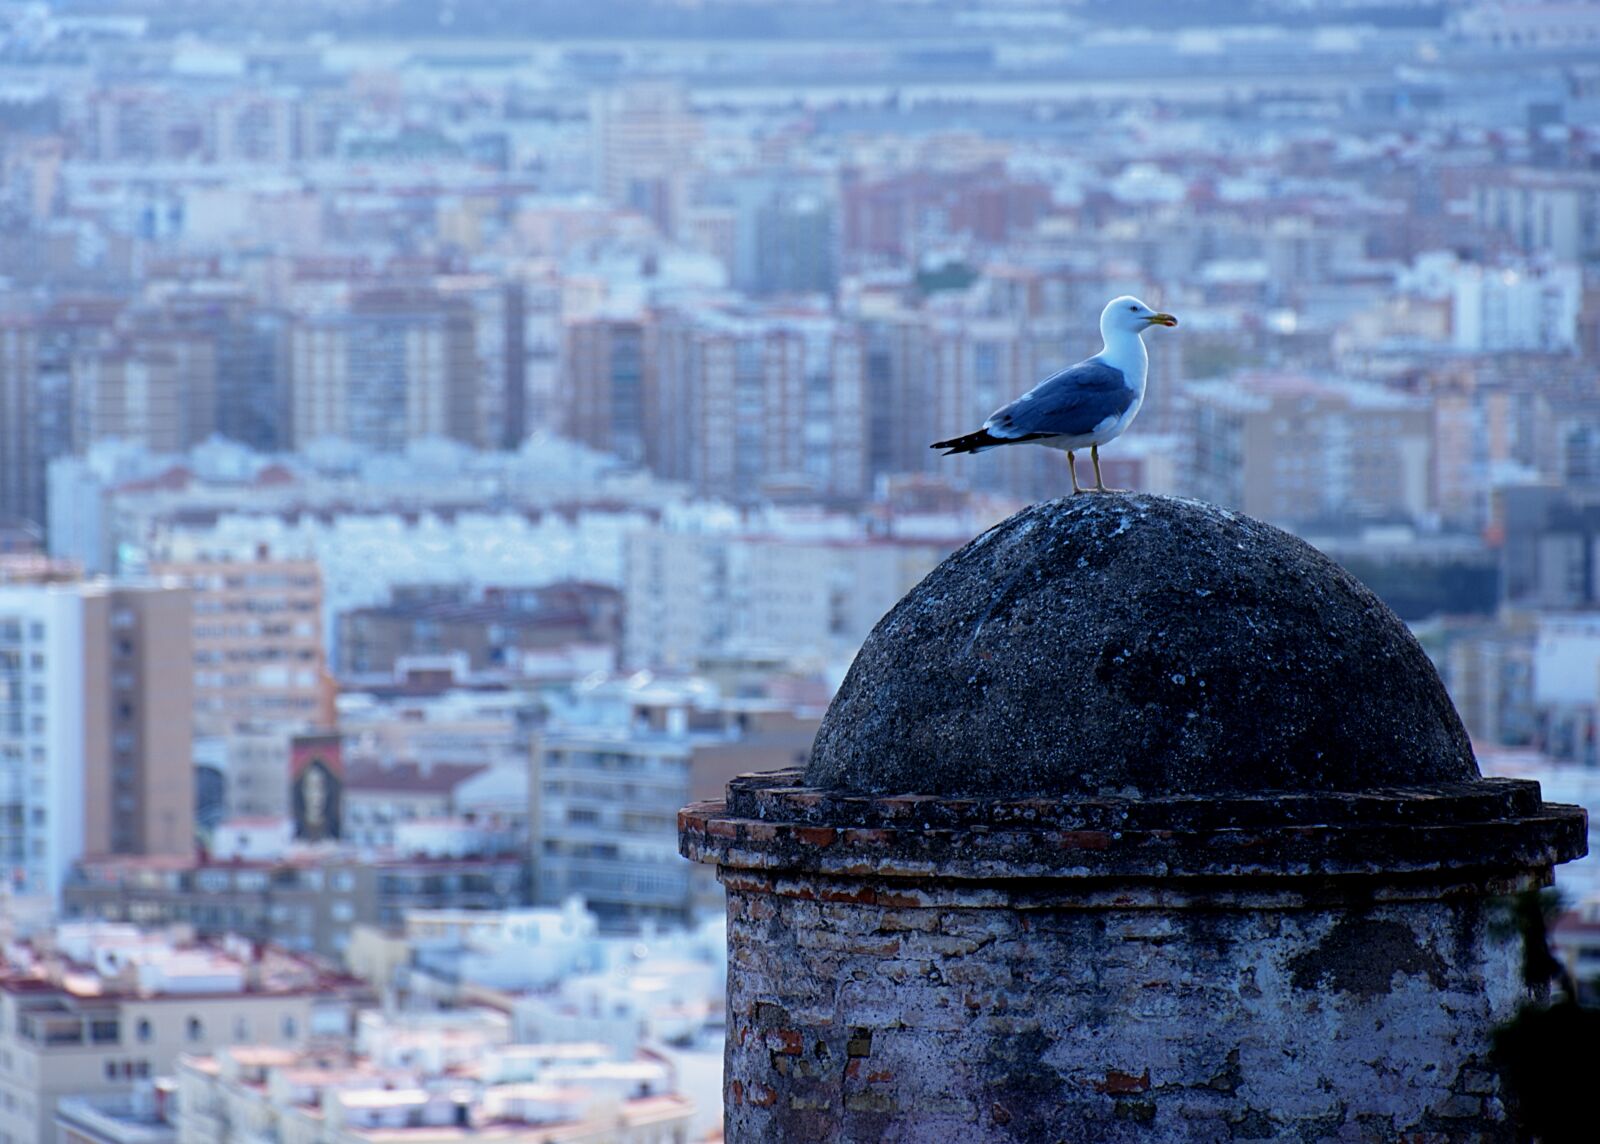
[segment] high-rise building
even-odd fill
[[[215,409],[215,432],[261,451],[277,451],[285,441],[284,360],[285,315],[257,307],[244,291],[223,294],[212,291],[177,293],[163,300],[161,315],[172,327],[210,340],[216,359]]]
[[[521,431],[524,435],[539,430],[552,428],[558,423],[561,376],[560,360],[563,340],[562,311],[562,281],[555,272],[547,270],[526,275],[519,286],[519,311],[523,328],[519,340],[524,355],[521,373],[523,389]]]
[[[210,107],[211,147],[215,159],[222,163],[239,163],[288,164],[299,158],[299,133],[296,121],[299,101],[291,91],[244,90],[215,101]]]
[[[464,302],[469,316],[475,377],[472,440],[482,449],[515,449],[528,432],[527,413],[524,295],[521,285],[485,276],[445,276],[436,281],[441,297]]]
[[[42,502],[42,468],[36,460],[33,433],[33,408],[37,383],[37,337],[31,321],[8,319],[0,322],[0,524],[15,524],[24,520],[43,521],[38,509]]]
[[[110,350],[116,339],[116,324],[126,304],[119,298],[92,297],[66,297],[49,306],[36,318],[35,370],[29,422],[25,430],[35,484],[32,520],[43,525],[48,523],[48,467],[51,461],[82,451],[88,445],[77,436],[80,419],[75,411],[79,398],[74,381],[74,362],[84,355]]]
[[[612,203],[638,211],[653,220],[666,234],[676,234],[683,223],[695,150],[701,135],[699,120],[691,110],[685,88],[673,83],[645,82],[597,93],[591,102],[591,122],[597,189]]]
[[[196,735],[224,735],[244,725],[287,725],[306,729],[326,722],[323,642],[321,637],[322,577],[316,561],[277,559],[264,554],[254,561],[206,560],[154,565],[153,574],[185,585],[193,595],[193,716]]]
[[[918,472],[931,467],[934,455],[927,446],[940,438],[938,409],[933,399],[933,376],[928,367],[928,330],[921,314],[899,309],[862,323],[865,344],[864,381],[869,468],[872,474]]]
[[[1583,276],[1577,264],[1489,267],[1473,264],[1457,266],[1452,282],[1452,327],[1455,348],[1469,352],[1545,351],[1570,353],[1577,345],[1578,320],[1583,294]]]
[[[346,312],[297,318],[290,327],[288,384],[293,445],[300,446],[321,437],[339,437],[383,451],[400,451],[409,441],[438,436],[471,443],[476,440],[475,352],[471,309],[463,300],[443,298],[433,291],[394,288],[366,291],[355,298]]]
[[[796,487],[821,495],[848,498],[864,495],[868,486],[862,343],[854,328],[820,312],[701,310],[664,313],[656,328],[651,408],[646,431],[646,454],[653,470],[663,477],[690,482],[700,492],[742,500],[758,498],[771,488]]]
[[[561,422],[565,436],[633,461],[644,460],[646,424],[650,402],[652,344],[648,322],[641,318],[594,317],[566,323],[562,357]]]
[[[753,294],[832,292],[837,281],[838,243],[835,206],[837,195],[830,181],[822,176],[795,172],[762,172],[719,181],[718,187],[734,209],[734,242],[733,279],[736,286]]]
[[[215,343],[204,334],[167,328],[141,328],[120,339],[114,347],[77,356],[72,363],[75,427],[74,438],[80,448],[91,442],[113,438],[142,444],[153,452],[180,452],[208,438],[216,429],[218,367]]]
[[[1473,172],[1463,196],[1476,224],[1509,240],[1516,249],[1527,255],[1548,255],[1573,262],[1589,257],[1600,243],[1600,183],[1592,171],[1489,166]]]
[[[1366,383],[1274,374],[1247,374],[1227,382],[1199,382],[1188,387],[1194,421],[1193,494],[1279,524],[1300,525],[1351,520],[1415,520],[1433,510],[1432,468],[1433,414],[1426,401]]]
[[[176,586],[123,584],[43,578],[30,582],[0,582],[0,791],[6,810],[0,817],[0,856],[4,882],[15,892],[57,897],[71,863],[86,854],[187,854],[193,845],[194,797],[189,716],[192,682],[189,592]]]

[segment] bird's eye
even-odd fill
[[[1130,305],[1130,311],[1135,311],[1139,308],[1135,305]]]

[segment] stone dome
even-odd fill
[[[869,792],[970,796],[1162,797],[1292,791],[1352,791],[1476,780],[1479,774],[1469,740],[1431,662],[1401,621],[1358,581],[1303,541],[1259,521],[1203,503],[1144,495],[1086,495],[1034,505],[992,528],[946,560],[891,610],[869,636],[821,725],[805,775],[806,786]]]

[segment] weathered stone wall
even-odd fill
[[[1300,909],[1236,898],[1230,908],[1152,898],[1129,908],[995,908],[992,892],[874,888],[866,882],[727,870],[730,957],[726,1091],[729,1141],[963,1142],[1283,1139],[1305,1141],[1487,1141],[1516,1139],[1485,1058],[1492,1029],[1523,1001],[1516,944],[1492,928],[1482,896]]]

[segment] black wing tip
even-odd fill
[[[1017,444],[1049,438],[1056,435],[1048,433],[1030,433],[1012,437],[995,437],[986,428],[960,437],[933,443],[930,448],[947,450],[943,456],[972,453],[983,449]]]

